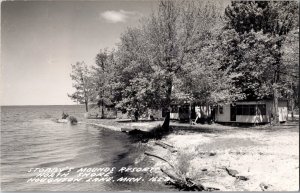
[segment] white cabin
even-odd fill
[[[272,116],[273,101],[269,100],[262,100],[260,101],[242,101],[224,105],[219,105],[215,111],[215,122],[223,123],[227,122],[246,123],[268,123],[270,122],[273,115]],[[288,105],[286,100],[279,100],[278,102],[279,122],[283,122],[287,121],[288,115]]]

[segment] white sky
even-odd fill
[[[89,1],[85,2],[67,1],[63,2],[55,1],[42,1],[38,2],[24,1],[10,1],[2,2],[1,7],[1,70],[0,105],[58,105],[75,104],[68,98],[67,93],[72,93],[72,82],[69,75],[71,71],[71,65],[79,61],[85,61],[86,64],[90,65],[94,64],[94,59],[99,50],[107,47],[112,49],[118,41],[121,33],[125,30],[127,26],[133,26],[138,24],[138,20],[143,16],[148,15],[155,6],[156,1],[118,1]]]

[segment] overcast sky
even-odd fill
[[[134,26],[138,24],[138,20],[143,16],[148,15],[155,6],[155,1],[98,1],[76,2],[68,1],[62,2],[56,1],[29,2],[7,1],[1,3],[1,95],[1,105],[58,105],[75,104],[67,97],[67,93],[72,93],[72,82],[69,75],[71,71],[71,65],[79,61],[83,61],[90,65],[94,64],[94,59],[99,50],[107,47],[112,49],[119,40],[120,34],[125,30],[127,26]]]

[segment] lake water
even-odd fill
[[[145,146],[139,142],[136,142],[124,133],[86,125],[80,124],[73,126],[66,124],[53,121],[61,116],[63,111],[78,118],[83,121],[84,106],[75,106],[19,106],[1,107],[1,187],[2,191],[124,191],[128,190],[135,191],[164,191],[171,190],[162,183],[146,182],[137,183],[125,182],[98,182],[92,183],[80,182],[51,184],[43,183],[27,182],[28,179],[36,175],[32,173],[28,173],[29,168],[37,168],[72,167],[76,169],[87,167],[91,168],[110,167],[151,167],[151,160],[147,159],[140,163],[136,163],[136,159],[145,151]],[[135,174],[126,175],[126,177],[135,177]]]

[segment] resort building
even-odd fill
[[[257,101],[241,101],[230,104],[222,105],[218,105],[215,111],[215,122],[224,123],[229,123],[227,122],[236,123],[269,123],[274,115],[272,114],[273,102],[272,100],[261,100]],[[287,100],[279,100],[278,102],[279,122],[283,122],[287,121],[288,115],[288,105]]]
[[[187,121],[192,120],[196,120],[197,116],[198,117],[197,121],[203,122],[208,121],[206,120],[211,119],[212,115],[212,108],[208,105],[201,105],[196,103],[192,103],[184,102],[186,103],[173,104],[171,105],[170,118],[172,120]]]
[[[272,112],[273,104],[273,100],[258,100],[254,101],[238,101],[230,104],[220,105],[213,107],[206,105],[201,105],[193,103],[189,103],[171,104],[170,120],[189,121],[204,123],[206,122],[208,123],[212,121],[220,123],[248,123],[252,124],[263,123],[270,123],[273,116]],[[288,118],[288,100],[279,100],[278,102],[279,122],[286,122]]]

